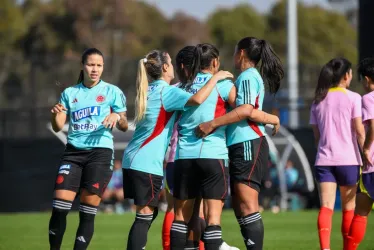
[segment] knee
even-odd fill
[[[256,201],[252,200],[244,202],[241,202],[239,206],[241,215],[243,216],[254,213],[259,212],[259,206],[257,200]]]
[[[154,208],[147,206],[136,206],[136,210],[137,214],[153,214],[154,210]]]
[[[176,203],[174,208],[175,220],[179,221],[183,221],[187,224],[190,220],[193,214],[193,205],[192,207],[190,203]]]
[[[213,207],[208,209],[207,218],[205,218],[206,221],[208,226],[213,225],[220,225],[221,223],[221,219],[222,209],[220,207],[218,208]]]
[[[327,200],[323,200],[325,201],[321,201],[321,207],[325,207],[330,209],[333,210],[334,210],[335,202]]]

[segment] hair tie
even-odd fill
[[[143,61],[145,63],[147,63],[147,58],[144,58]]]

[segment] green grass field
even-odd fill
[[[267,212],[263,213],[265,228],[265,241],[264,250],[298,249],[309,250],[319,249],[316,225],[317,211],[300,212],[273,214]],[[48,229],[49,213],[30,213],[28,214],[0,214],[0,250],[39,250],[48,249]],[[134,219],[134,214],[114,215],[99,214],[96,219],[95,235],[88,249],[92,250],[124,250],[129,229]],[[225,211],[222,218],[223,234],[224,239],[230,244],[246,250],[235,217],[231,211]],[[147,250],[157,250],[162,249],[161,244],[161,237],[162,223],[164,214],[160,213],[152,227],[148,235],[148,239]],[[65,236],[62,249],[71,250],[73,246],[75,231],[77,227],[78,219],[78,213],[71,213],[68,217],[68,224]],[[342,243],[340,231],[340,225],[341,213],[336,212],[334,216],[334,220],[331,244],[332,249],[342,249]],[[367,236],[359,249],[374,249],[374,239],[372,235],[374,227],[374,217],[370,217]]]

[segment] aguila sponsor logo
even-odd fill
[[[72,112],[72,114],[74,122],[76,122],[83,119],[94,116],[100,116],[100,106],[91,106],[93,107],[88,107]]]

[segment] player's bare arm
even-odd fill
[[[127,131],[128,125],[127,121],[126,112],[122,112],[118,113],[112,113],[105,117],[104,121],[101,123],[107,128],[113,129],[117,124],[117,128],[122,131]]]
[[[57,132],[61,131],[65,123],[67,118],[67,114],[62,111],[67,111],[67,110],[62,104],[58,103],[51,109],[52,116],[51,121],[53,131],[57,133]]]
[[[120,118],[116,125],[117,129],[122,130],[120,131],[126,132],[128,129],[128,123],[127,116],[126,112],[119,112],[121,113],[116,113],[118,114]]]

